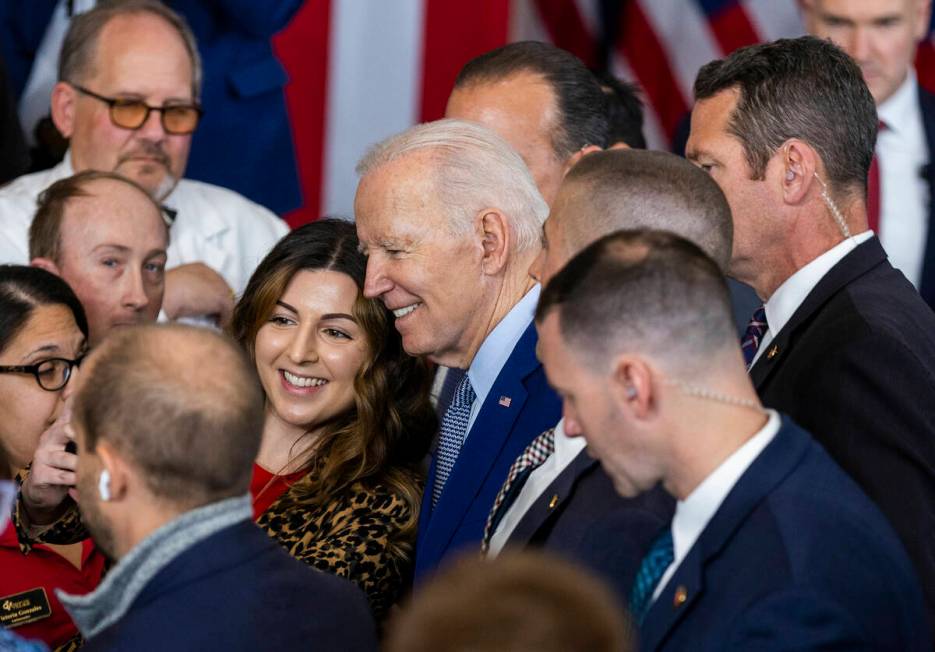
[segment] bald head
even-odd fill
[[[722,191],[708,175],[682,158],[665,152],[638,150],[608,150],[587,155],[566,175],[544,228],[544,250],[530,272],[545,283],[574,255],[599,238],[622,229],[649,229],[672,232],[696,244],[725,271],[730,259],[732,236],[731,212]]]
[[[178,506],[190,508],[246,493],[259,444],[263,415],[263,396],[252,369],[239,348],[229,339],[208,330],[174,325],[153,325],[117,330],[93,353],[83,371],[83,380],[75,398],[74,418],[84,434],[85,447],[93,452],[98,443],[105,442],[139,470],[152,496]]]

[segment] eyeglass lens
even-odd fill
[[[42,388],[48,390],[54,390],[61,389],[67,383],[71,370],[71,366],[68,361],[59,359],[50,359],[39,364],[36,375],[39,383]]]
[[[189,134],[196,128],[199,118],[199,114],[196,108],[189,106],[161,106],[160,115],[162,126],[167,133],[174,134]],[[129,100],[117,100],[111,106],[111,118],[117,126],[128,129],[136,129],[142,126],[149,117],[150,108],[143,101]]]

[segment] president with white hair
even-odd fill
[[[434,568],[444,557],[458,549],[478,546],[491,505],[514,460],[539,433],[555,424],[560,415],[560,401],[549,387],[535,352],[537,337],[532,321],[540,287],[526,273],[540,249],[540,231],[549,211],[521,157],[499,136],[479,125],[456,120],[445,120],[416,126],[373,147],[359,164],[360,181],[355,202],[358,236],[368,257],[365,296],[379,297],[394,315],[407,353],[424,356],[445,367],[466,369],[441,419],[441,430],[427,480],[420,518],[416,565],[416,577]]]

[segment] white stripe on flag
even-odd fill
[[[642,0],[640,5],[669,56],[675,78],[686,102],[690,102],[695,77],[699,68],[704,64],[721,56],[720,49],[708,27],[707,19],[698,5],[694,1],[678,0]]]
[[[391,2],[334,2],[332,11],[324,169],[323,214],[352,216],[357,177],[354,167],[369,146],[388,136],[407,128],[418,119],[421,88],[424,17],[424,0],[395,0]]]
[[[744,7],[752,24],[763,41],[770,41],[780,38],[801,36],[804,32],[796,0],[745,0]]]

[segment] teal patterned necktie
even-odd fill
[[[649,551],[644,557],[637,572],[630,598],[631,613],[635,621],[641,624],[649,609],[653,592],[667,569],[674,559],[674,550],[671,529],[667,527],[654,541]]]

